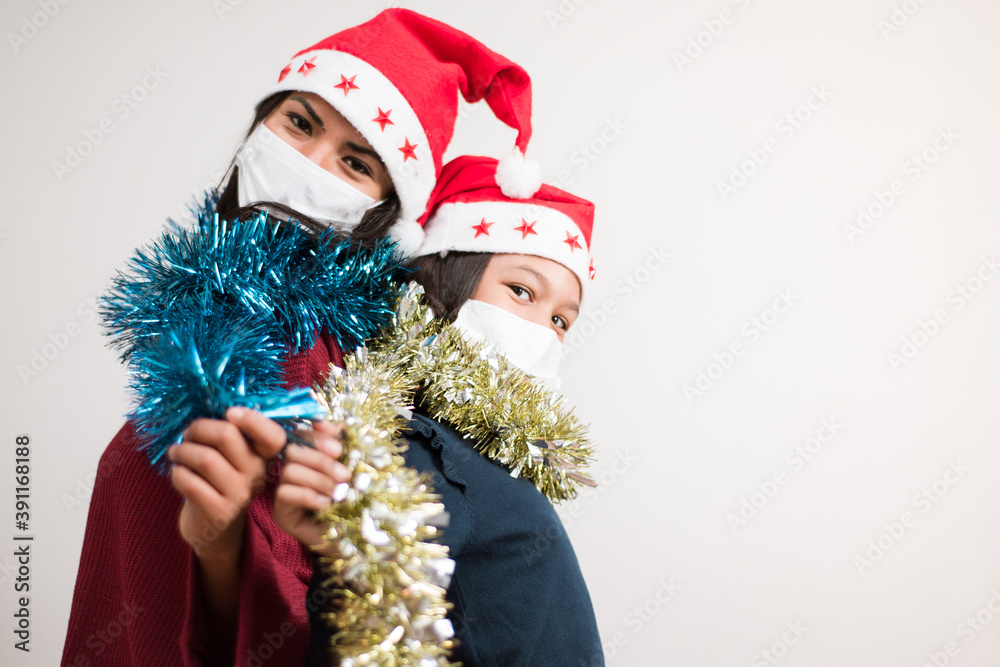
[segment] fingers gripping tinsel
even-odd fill
[[[337,549],[338,557],[320,559],[330,600],[322,615],[334,630],[332,641],[338,665],[345,667],[364,665],[391,667],[406,665],[432,667],[448,665],[454,629],[445,617],[450,606],[444,598],[454,567],[446,546],[432,542],[446,519],[444,508],[423,477],[405,465],[401,455],[407,445],[398,435],[406,421],[397,409],[406,404],[405,394],[411,393],[406,373],[389,358],[369,357],[363,347],[345,361],[344,370],[334,368],[323,397],[331,421],[343,424],[344,461],[351,473],[351,481],[336,486],[333,503],[318,516],[328,526],[327,541]]]

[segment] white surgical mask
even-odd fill
[[[241,206],[256,202],[273,202],[284,205],[319,222],[325,223],[347,233],[359,224],[366,211],[380,203],[311,161],[261,123],[251,134],[237,156],[239,202]]]
[[[498,352],[504,355],[510,363],[557,391],[560,386],[558,375],[562,346],[557,334],[551,329],[521,318],[501,308],[485,302],[469,299],[459,310],[454,325],[472,342],[485,341],[495,346]]]

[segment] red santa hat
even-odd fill
[[[594,276],[595,271],[590,249],[594,212],[594,206],[591,202],[544,183],[532,196],[518,199],[506,196],[497,185],[495,178],[498,162],[494,157],[460,156],[444,166],[432,200],[424,230],[424,242],[415,255],[420,256],[451,251],[524,254],[540,256],[553,260],[569,268],[578,277],[583,291]]]
[[[443,23],[405,9],[387,9],[363,24],[341,31],[298,53],[282,71],[267,95],[285,91],[306,91],[320,96],[341,113],[375,149],[386,166],[402,205],[400,218],[390,232],[407,255],[419,246],[423,236],[418,220],[423,215],[441,169],[443,155],[453,135],[458,111],[458,91],[471,103],[484,99],[499,119],[518,131],[514,154],[506,160],[499,178],[510,192],[530,196],[542,182],[537,165],[524,161],[524,152],[531,137],[531,88],[529,76],[521,67],[489,49],[470,36]]]

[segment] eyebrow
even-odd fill
[[[302,104],[306,109],[311,118],[319,125],[321,129],[326,129],[321,119],[306,98],[297,95],[290,98]]]
[[[529,274],[546,287],[550,287],[550,282],[546,276],[527,265],[516,265],[510,267],[512,270],[521,271]]]
[[[373,150],[350,141],[345,144],[354,151],[363,154],[368,155],[372,157],[384,166],[384,163],[379,154]]]

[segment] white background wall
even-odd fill
[[[932,661],[967,667],[1000,663],[1000,597],[998,360],[1000,280],[989,267],[1000,257],[997,196],[1000,8],[986,0],[796,2],[792,0],[723,0],[680,2],[414,0],[400,4],[456,25],[526,67],[536,84],[533,154],[551,180],[597,202],[598,279],[564,369],[565,384],[600,447],[596,471],[604,486],[563,509],[591,590],[611,665],[921,666]],[[167,2],[8,0],[0,10],[4,195],[0,239],[4,313],[0,389],[0,582],[0,663],[54,666],[61,651],[96,462],[127,410],[123,371],[105,345],[91,307],[117,266],[225,169],[259,95],[294,52],[387,6],[373,1],[178,0]],[[32,653],[13,650],[13,444],[20,433],[32,440]],[[450,153],[504,154],[514,135],[478,105],[460,125]],[[53,169],[102,122],[113,129],[67,174]],[[780,314],[769,311],[780,292],[793,304]],[[856,228],[859,207],[873,211],[872,222]],[[794,451],[811,446],[808,462]],[[734,342],[743,354],[725,357]]]

